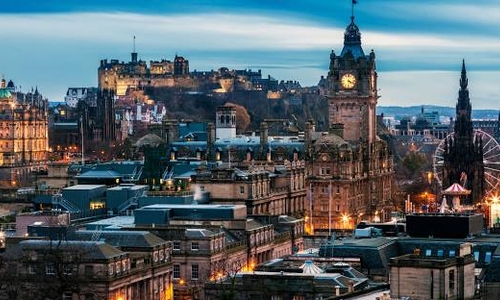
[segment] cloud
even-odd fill
[[[381,97],[378,102],[379,105],[386,106],[394,105],[399,106],[403,105],[408,106],[424,104],[429,104],[446,106],[451,107],[455,106],[457,102],[459,88],[460,70],[455,71],[428,71],[380,72],[378,86],[382,88],[379,93]],[[467,75],[469,79],[468,89],[473,109],[495,109],[499,108],[498,101],[500,98],[500,91],[496,83],[500,80],[500,71],[472,71],[468,69]]]
[[[277,79],[298,80],[305,86],[317,83],[321,75],[326,75],[330,49],[341,52],[344,32],[348,18],[339,25],[322,21],[332,11],[320,11],[321,20],[315,20],[309,12],[302,14],[280,14],[253,10],[245,14],[214,9],[210,12],[198,13],[151,14],[114,12],[31,13],[0,14],[0,38],[10,41],[17,48],[5,47],[0,49],[4,64],[1,71],[31,85],[38,85],[49,94],[51,99],[61,99],[69,86],[96,85],[99,59],[120,57],[127,60],[132,47],[132,37],[137,36],[136,43],[140,58],[145,60],[172,59],[176,52],[188,58],[192,69],[205,70],[226,66],[230,68],[259,68]],[[456,82],[462,58],[466,59],[469,69],[476,71],[500,71],[500,58],[496,53],[500,46],[500,37],[489,33],[490,27],[477,31],[466,30],[460,34],[447,34],[447,28],[461,21],[466,25],[476,22],[490,25],[500,23],[494,16],[500,13],[500,6],[487,6],[487,12],[464,5],[421,5],[414,1],[377,1],[377,7],[370,19],[363,17],[370,5],[355,7],[360,14],[356,20],[360,26],[365,53],[375,48],[380,77],[381,102],[418,103],[429,101],[447,101],[456,98]],[[497,99],[496,82],[486,79],[491,85],[478,83],[481,88],[475,96],[481,103],[490,101],[489,107],[497,105],[489,99]],[[377,15],[395,19],[386,24],[377,23]],[[483,72],[483,76],[499,79],[498,72]],[[439,27],[435,21],[445,20],[446,28]],[[487,19],[474,18],[481,13],[486,13]],[[428,26],[430,30],[419,30],[419,26]],[[447,90],[443,91],[444,84],[451,84]],[[412,24],[408,23],[412,18],[419,21]],[[456,26],[456,32],[460,32],[460,26]],[[449,9],[445,15],[443,9]],[[450,71],[442,73],[433,71]]]

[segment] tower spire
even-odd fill
[[[465,60],[463,59],[461,75],[460,82],[460,86],[462,90],[463,90],[467,89],[468,83],[467,74],[465,64]]]

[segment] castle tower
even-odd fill
[[[236,136],[236,109],[233,107],[223,106],[225,107],[218,107],[216,111],[216,139],[235,138]]]
[[[340,55],[336,55],[333,49],[330,55],[330,66],[327,79],[328,83],[328,90],[327,97],[329,101],[329,126],[336,124],[344,124],[343,138],[347,141],[354,142],[361,141],[371,143],[375,140],[376,132],[376,106],[378,97],[377,92],[377,76],[375,64],[375,54],[372,49],[370,55],[365,55],[361,45],[361,35],[358,27],[354,21],[354,16],[352,16],[350,24],[346,28],[344,36],[344,46]]]
[[[458,99],[456,107],[456,119],[453,134],[445,140],[445,144],[443,157],[444,161],[443,184],[443,188],[447,188],[454,183],[459,183],[467,189],[471,189],[471,195],[463,203],[474,204],[481,202],[484,195],[484,174],[483,151],[482,139],[480,135],[474,135],[471,114],[472,108],[469,96],[468,85],[468,80],[464,61],[463,60],[460,82],[460,86]]]

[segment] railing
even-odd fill
[[[59,206],[67,210],[68,212],[73,213],[77,213],[81,212],[81,210],[73,204],[65,199],[66,198],[63,198],[61,194],[54,194],[51,199],[51,202],[53,206]]]
[[[134,205],[137,206],[138,206],[138,196],[136,196],[131,198],[130,198],[126,201],[119,205],[117,209],[118,213],[122,213],[123,212],[129,208]],[[142,197],[141,195],[140,197]]]

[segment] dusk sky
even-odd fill
[[[177,53],[190,61],[190,70],[209,70],[224,67],[231,69],[261,69],[264,76],[270,75],[279,80],[298,80],[303,86],[316,85],[321,75],[327,75],[330,51],[341,52],[345,27],[350,23],[351,0],[256,0],[252,1],[206,0],[155,0],[141,1],[111,0],[63,1],[3,0],[0,9],[0,36],[2,40],[0,71],[7,80],[11,79],[26,92],[37,85],[40,92],[52,101],[62,101],[68,87],[97,86],[97,70],[100,59],[117,59],[129,62],[133,44],[133,36],[136,36],[136,49],[141,60],[172,60]],[[500,1],[427,0],[359,0],[354,9],[355,20],[362,34],[362,43],[366,54],[373,48],[376,54],[380,93],[379,106],[397,105],[404,106],[427,104],[454,106],[458,95],[459,81],[462,58],[466,63],[469,80],[469,88],[473,108],[500,109]]]

